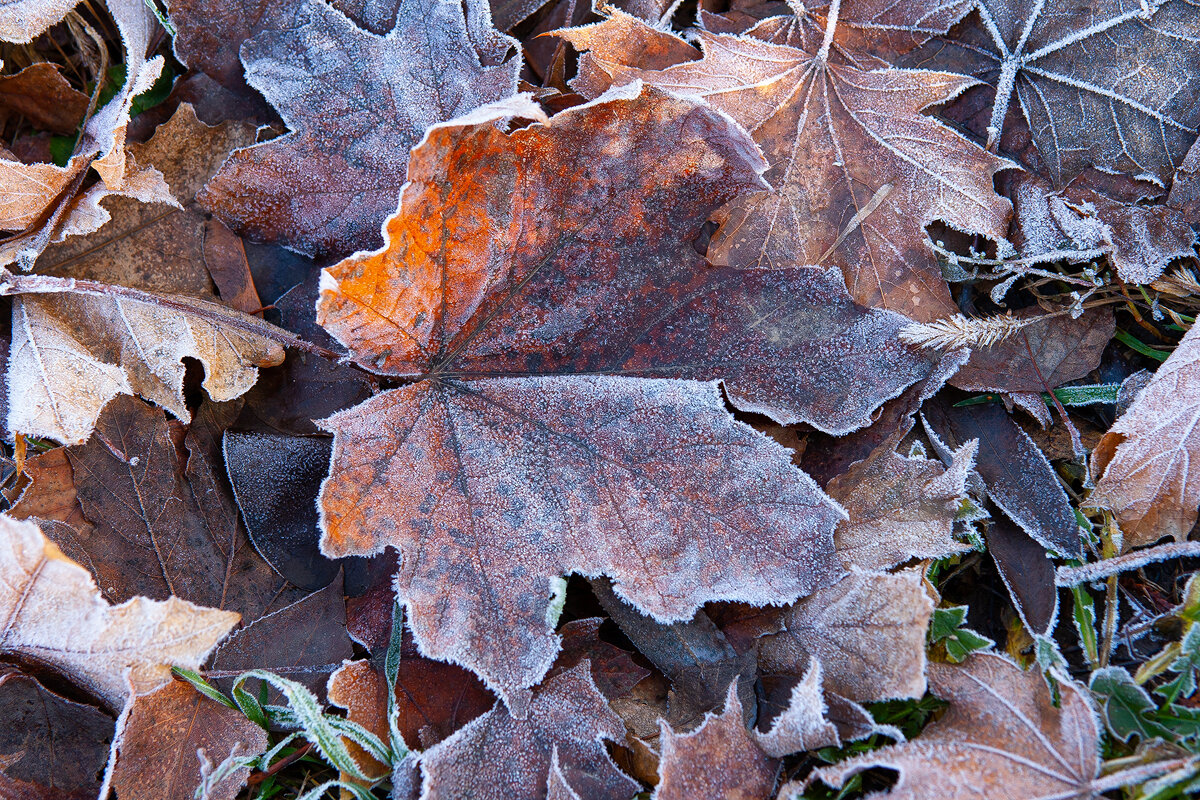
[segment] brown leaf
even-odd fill
[[[1015,335],[990,346],[973,349],[969,361],[949,380],[952,385],[968,391],[997,392],[1027,392],[1040,394],[1084,377],[1099,366],[1103,350],[1112,338],[1115,328],[1114,315],[1109,307],[1088,310],[1077,319],[1064,315],[1048,317],[1038,308],[1022,309],[1013,315],[1019,319],[1043,318],[1024,327]]]
[[[0,515],[0,618],[6,621],[0,633],[0,653],[12,653],[52,667],[105,701],[113,709],[121,708],[131,686],[136,693],[149,692],[170,680],[170,664],[195,670],[208,652],[237,622],[238,614],[200,607],[173,597],[163,602],[138,597],[114,607],[103,601],[89,572],[66,557],[32,524]]]
[[[95,528],[57,543],[92,571],[106,597],[118,603],[139,595],[162,600],[174,595],[203,606],[237,611],[247,623],[260,617],[288,587],[255,551],[237,521],[236,510],[221,497],[205,451],[221,431],[213,404],[204,405],[185,441],[190,452],[185,475],[163,411],[132,397],[121,397],[104,410],[88,443],[67,448],[82,509]]]
[[[33,64],[12,75],[0,77],[0,122],[5,122],[10,115],[22,116],[37,128],[62,135],[74,134],[85,115],[89,100],[88,96],[72,88],[69,82],[62,76],[57,65],[43,62]]]
[[[1187,215],[1194,221],[1200,218],[1200,138],[1190,148],[1187,155],[1176,171],[1167,200],[1168,205]]]
[[[1180,542],[1185,539],[1196,521],[1200,498],[1200,473],[1194,475],[1189,467],[1200,443],[1193,419],[1200,404],[1200,331],[1191,329],[1168,359],[1159,368],[1153,378],[1102,439],[1094,452],[1091,466],[1096,485],[1085,505],[1112,509],[1122,529],[1125,549],[1151,544],[1168,536]]]
[[[933,360],[894,338],[905,318],[851,303],[836,271],[707,269],[688,241],[714,208],[741,188],[758,186],[752,144],[724,117],[684,99],[627,91],[507,135],[491,125],[435,128],[417,150],[401,209],[389,224],[389,249],[352,258],[326,271],[318,319],[350,346],[356,360],[384,373],[425,377],[322,422],[335,435],[333,463],[322,493],[324,552],[368,554],[395,545],[407,559],[397,584],[424,652],[471,666],[505,697],[536,682],[552,661],[555,640],[545,621],[551,579],[570,572],[613,576],[620,596],[662,623],[687,619],[707,600],[785,603],[819,585],[828,573],[828,533],[839,513],[778,446],[731,419],[708,380],[721,378],[734,405],[841,432],[862,425],[882,400],[938,370]],[[536,201],[508,189],[537,185]],[[661,148],[628,148],[630,140],[660,142]],[[788,554],[782,559],[762,559],[763,546]]]
[[[1042,545],[1002,514],[993,518],[986,534],[987,550],[993,558],[1023,624],[1033,635],[1046,636],[1051,635],[1058,611],[1058,592],[1055,583],[1054,564]]]
[[[781,758],[799,752],[840,745],[841,741],[837,727],[826,716],[827,709],[822,688],[822,674],[820,662],[814,658],[804,677],[793,685],[786,707],[766,726],[760,726],[760,730],[753,731],[754,738],[765,754],[774,758]]]
[[[427,127],[514,94],[520,58],[504,59],[514,42],[492,30],[485,1],[471,0],[464,6],[430,0],[405,0],[400,10],[399,25],[384,37],[362,30],[320,0],[303,0],[289,5],[287,25],[259,32],[240,46],[248,83],[263,94],[293,131],[282,137],[234,153],[202,193],[199,201],[235,230],[261,240],[282,242],[305,253],[344,253],[378,246],[380,225],[392,211],[405,180],[409,149],[420,140]],[[379,111],[363,105],[381,94],[388,100]]]
[[[1060,187],[1090,164],[1104,170],[1155,176],[1161,183],[1168,181],[1194,139],[1200,119],[1200,81],[1200,21],[1191,2],[1177,0],[1130,6],[1118,0],[1091,0],[1067,7],[1029,0],[976,0],[976,13],[962,25],[911,54],[905,64],[942,68],[977,77],[998,88],[984,135],[1003,144],[1009,106],[1023,113],[1049,177]],[[919,6],[908,19],[920,18]],[[896,4],[901,16],[907,4]]]
[[[212,219],[205,222],[203,241],[203,261],[223,300],[237,310],[251,314],[260,312],[264,305],[258,294],[251,271],[244,242],[217,219]]]
[[[208,671],[221,673],[218,685],[229,688],[233,682],[232,677],[250,670],[266,670],[303,684],[323,699],[329,676],[339,668],[342,662],[353,656],[353,645],[347,633],[342,579],[340,575],[331,584],[285,607],[264,616],[241,628],[224,640],[212,655]],[[251,692],[255,694],[257,681],[251,681]]]
[[[622,741],[625,728],[593,684],[586,662],[550,678],[535,691],[524,719],[515,719],[501,703],[447,739],[420,754],[423,777],[421,797],[428,800],[486,798],[546,798],[551,780],[557,782],[560,792],[564,784],[582,798],[598,800],[628,800],[637,790],[637,784],[618,770],[605,750],[604,741]],[[552,776],[552,760],[558,762]]]
[[[853,297],[859,302],[899,311],[923,323],[956,312],[923,229],[935,220],[1000,241],[1005,237],[1010,204],[995,193],[991,178],[1005,163],[924,113],[924,108],[948,101],[973,83],[970,79],[947,73],[889,69],[883,62],[842,49],[821,50],[821,36],[805,29],[815,21],[767,20],[744,35],[696,33],[704,58],[660,69],[641,67],[624,45],[642,22],[616,12],[601,25],[557,33],[591,55],[590,62],[614,84],[640,79],[653,86],[701,96],[745,126],[763,150],[771,167],[763,176],[777,191],[747,196],[731,204],[708,253],[714,263],[779,268],[803,264],[835,265],[842,269]],[[586,80],[576,87],[590,97],[597,82]]]
[[[112,785],[121,800],[193,800],[200,782],[200,763],[197,751],[203,749],[205,757],[217,765],[233,752],[241,756],[254,756],[265,752],[268,745],[267,733],[239,712],[205,696],[183,681],[173,681],[153,692],[135,697],[125,722],[117,748],[118,755],[112,777]],[[205,796],[213,800],[234,800],[249,774],[249,767],[243,767],[235,771]]]
[[[0,676],[0,796],[16,800],[37,799],[52,800],[90,800],[98,796],[114,727],[113,718],[94,707],[69,700],[49,690],[31,676],[15,671],[5,671]]]
[[[876,765],[899,771],[900,777],[895,787],[883,797],[915,800],[932,796],[952,800],[991,797],[1031,800],[1068,797],[1084,800],[1101,796],[1091,785],[1099,773],[1099,734],[1095,710],[1083,686],[1060,678],[1061,707],[1056,707],[1045,680],[1038,670],[1026,672],[999,655],[974,654],[962,665],[929,664],[931,691],[950,702],[950,708],[914,740],[850,758],[838,764],[817,770],[818,778],[838,788],[850,777]]]
[[[977,446],[969,441],[953,454],[952,466],[945,468],[938,462],[920,457],[905,457],[894,451],[900,437],[892,437],[865,459],[831,481],[826,488],[832,498],[842,504],[850,517],[839,523],[834,535],[835,547],[845,563],[864,569],[889,569],[912,558],[941,558],[971,549],[954,537],[955,520],[966,496],[966,479],[973,467]]]
[[[1094,189],[1098,182],[1084,174],[1060,192],[1050,192],[1048,182],[1033,176],[1021,176],[1012,191],[1016,213],[1013,240],[1023,257],[1053,262],[1061,259],[1064,252],[1081,251],[1108,257],[1122,280],[1146,285],[1159,277],[1171,260],[1192,255],[1195,236],[1186,216],[1176,209],[1162,205],[1148,205],[1109,196]]]
[[[65,448],[56,448],[30,458],[25,463],[25,472],[30,481],[8,512],[15,519],[30,519],[47,520],[64,523],[71,526],[78,535],[87,536],[91,530],[91,523],[84,517],[75,489],[73,472]]]
[[[1078,523],[1066,494],[1056,473],[1033,441],[1012,419],[1002,406],[989,404],[952,408],[948,402],[933,402],[924,407],[926,426],[945,447],[958,447],[972,439],[980,440],[975,469],[986,485],[989,498],[1047,550],[1068,556],[1079,554],[1081,546]],[[945,462],[949,452],[938,452]]]
[[[764,754],[743,724],[743,713],[736,686],[731,684],[726,695],[724,711],[719,715],[707,715],[702,726],[690,733],[676,735],[665,722],[661,722],[661,758],[659,770],[660,779],[653,795],[653,800],[765,800],[771,796],[778,770],[778,762]]]
[[[785,632],[762,639],[760,650],[760,672],[803,676],[808,671],[811,658],[817,658],[824,671],[824,683],[831,691],[858,702],[920,697],[925,691],[926,633],[935,603],[926,591],[919,570],[893,574],[853,571],[836,584],[795,605],[787,616]]]
[[[555,663],[554,670],[570,669],[585,658],[589,663],[593,680],[601,693],[610,701],[631,691],[635,685],[652,673],[632,660],[630,652],[600,638],[600,627],[604,622],[603,618],[594,617],[570,621],[561,626],[558,631],[562,639],[562,648]]]

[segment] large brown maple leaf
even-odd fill
[[[622,598],[663,622],[687,619],[706,600],[737,599],[761,604],[788,602],[821,586],[836,572],[830,537],[842,511],[789,462],[789,453],[728,416],[712,380],[721,379],[732,402],[740,407],[841,432],[865,425],[875,407],[936,368],[931,359],[896,340],[905,317],[853,304],[837,272],[811,268],[751,271],[707,266],[691,244],[713,210],[739,193],[761,187],[762,163],[751,142],[729,118],[694,102],[633,87],[507,135],[478,113],[468,124],[436,126],[414,152],[400,209],[389,223],[387,248],[348,259],[324,272],[318,318],[364,366],[385,374],[421,378],[323,422],[335,435],[333,462],[320,499],[326,554],[371,553],[391,544],[403,552],[397,587],[422,652],[473,668],[511,703],[546,672],[558,646],[548,614],[558,576],[609,574]],[[536,117],[541,111],[509,105],[495,113]]]
[[[695,31],[701,49],[692,60],[661,68],[657,64],[686,45],[671,34],[655,30],[633,17],[614,11],[604,23],[557,33],[586,52],[575,87],[588,96],[608,85],[640,79],[653,86],[701,96],[745,126],[763,150],[770,166],[764,177],[776,190],[742,196],[727,208],[724,228],[713,240],[708,255],[714,262],[742,266],[784,268],[807,263],[841,267],[853,297],[860,302],[899,311],[924,322],[956,312],[924,228],[935,220],[1000,241],[1006,233],[1010,204],[994,192],[992,177],[1005,163],[922,111],[948,101],[976,82],[950,73],[898,69],[837,42],[837,16],[830,16],[824,37],[812,18],[769,18],[742,35]]]
[[[292,130],[290,134],[234,153],[197,199],[236,230],[260,239],[279,242],[307,253],[345,253],[379,244],[379,226],[395,209],[410,150],[429,126],[515,93],[520,58],[505,58],[514,42],[491,29],[486,3],[475,0],[463,4],[441,0],[408,0],[401,6],[398,25],[384,37],[360,29],[345,16],[319,0],[307,0],[287,9],[290,16],[247,40],[240,49],[248,83],[262,93]]]

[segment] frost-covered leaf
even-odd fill
[[[535,691],[524,719],[516,719],[502,703],[420,755],[423,780],[421,797],[430,800],[490,800],[494,798],[546,798],[553,760],[558,763],[554,778],[580,796],[600,800],[628,800],[639,787],[616,767],[606,751],[604,741],[623,741],[624,727],[593,683],[586,662],[550,678]]]
[[[1025,326],[1013,336],[989,346],[973,349],[968,362],[949,380],[952,385],[968,391],[1024,393],[1043,393],[1084,377],[1099,365],[1102,352],[1113,336],[1115,323],[1112,311],[1106,307],[1087,311],[1076,319],[1063,315],[1047,317],[1044,311],[1034,307],[1016,312],[1013,316],[1019,319],[1045,317]]]
[[[817,771],[817,777],[836,788],[863,770],[880,765],[899,772],[899,782],[886,794],[876,795],[897,800],[936,797],[954,800],[1001,798],[1008,800],[1050,800],[1057,797],[1084,800],[1101,796],[1091,785],[1099,774],[1099,734],[1095,713],[1084,687],[1069,681],[1059,680],[1060,706],[1054,705],[1048,685],[1038,670],[1025,672],[1004,657],[975,653],[962,665],[930,664],[928,669],[931,692],[951,703],[945,714],[925,728],[915,740],[857,756]]]
[[[927,427],[948,447],[958,447],[974,438],[980,441],[975,468],[984,481],[989,498],[1047,550],[1067,555],[1078,554],[1081,546],[1076,517],[1057,475],[1044,455],[1033,441],[1012,419],[1002,406],[990,404],[951,408],[947,402],[925,404],[923,412]],[[939,453],[945,462],[949,454]]]
[[[819,660],[824,671],[824,686],[840,695],[859,702],[922,696],[925,690],[926,635],[934,603],[925,588],[919,570],[893,574],[853,571],[837,583],[796,604],[785,619],[786,631],[760,640],[760,672],[801,676],[808,671],[811,658]]]
[[[183,398],[184,358],[195,358],[205,366],[204,387],[214,401],[230,400],[246,392],[256,380],[259,366],[273,366],[283,361],[283,348],[276,342],[251,330],[264,323],[243,314],[244,329],[213,321],[239,314],[217,303],[184,297],[171,297],[172,308],[117,296],[50,294],[20,296],[13,301],[13,339],[8,363],[9,433],[48,437],[70,445],[86,441],[106,403],[119,394],[137,394],[162,406],[183,420],[191,419]]]
[[[152,692],[134,698],[116,746],[117,757],[112,779],[112,787],[123,800],[193,800],[201,779],[199,749],[203,748],[204,756],[218,764],[233,753],[243,756],[254,756],[265,752],[268,744],[266,732],[239,712],[203,695],[189,684],[181,681],[172,682]],[[249,768],[242,768],[219,785],[219,790],[208,795],[213,800],[233,800],[248,776]]]
[[[1119,522],[1127,548],[1151,544],[1167,536],[1182,542],[1194,525],[1200,505],[1200,473],[1191,473],[1191,462],[1200,447],[1200,431],[1193,421],[1200,406],[1200,329],[1189,330],[1176,349],[1096,447],[1090,464],[1097,484],[1087,501],[1087,506],[1111,509]]]
[[[16,0],[4,4],[0,9],[0,38],[7,42],[20,43],[30,42],[59,21],[78,4],[79,0]]]
[[[194,669],[221,638],[237,623],[238,614],[200,607],[174,597],[162,602],[138,597],[114,607],[103,601],[88,571],[67,558],[32,524],[0,516],[0,618],[5,621],[0,633],[0,654],[9,653],[48,665],[97,695],[115,709],[121,708],[131,689],[142,694],[170,681],[170,665]]]
[[[760,724],[760,729],[752,732],[757,744],[769,757],[780,758],[796,753],[840,744],[839,730],[827,717],[827,708],[822,686],[822,672],[820,662],[813,658],[806,674],[792,686],[786,707],[765,728]]]
[[[701,96],[745,126],[763,150],[770,167],[764,176],[776,191],[749,195],[732,203],[723,213],[724,224],[707,251],[714,263],[776,268],[805,264],[835,265],[842,269],[853,297],[859,302],[900,311],[919,321],[930,321],[956,311],[923,229],[936,220],[1001,241],[1006,233],[1010,204],[995,193],[991,178],[1005,163],[922,112],[930,106],[948,101],[974,82],[948,73],[890,69],[885,62],[853,52],[851,46],[828,48],[811,20],[768,19],[741,36],[696,31],[701,50],[690,60],[664,68],[641,64],[631,42],[670,34],[644,32],[645,24],[617,11],[598,25],[557,33],[587,54],[578,88],[591,96],[597,87],[640,79],[653,86]]]
[[[780,765],[762,751],[743,723],[743,713],[736,686],[731,685],[726,695],[723,713],[707,715],[702,725],[691,733],[677,734],[665,722],[660,722],[661,759],[659,769],[659,782],[652,796],[653,800],[760,800],[769,797]]]
[[[0,796],[17,800],[91,800],[98,795],[114,727],[114,719],[95,707],[70,700],[51,691],[30,675],[0,667]]]
[[[938,370],[934,361],[895,338],[905,318],[852,304],[836,271],[811,268],[749,271],[707,267],[690,244],[712,210],[741,190],[760,187],[753,144],[727,118],[685,99],[632,89],[506,135],[492,125],[436,127],[416,151],[401,208],[389,224],[389,248],[350,258],[326,271],[318,316],[364,366],[386,374],[423,378],[323,421],[335,435],[333,463],[321,497],[327,555],[364,554],[395,545],[407,560],[397,584],[417,640],[427,654],[472,666],[505,696],[536,682],[552,661],[555,640],[546,620],[553,580],[570,572],[612,576],[618,595],[662,623],[688,619],[705,600],[785,603],[818,587],[831,572],[830,530],[841,513],[775,444],[731,419],[709,381],[720,378],[735,406],[837,432],[862,426],[882,401]],[[782,557],[762,558],[766,546]]]
[[[363,30],[320,0],[302,0],[288,8],[289,20],[282,28],[261,31],[241,46],[247,82],[266,96],[292,130],[284,136],[235,153],[208,185],[199,200],[237,231],[311,253],[342,253],[378,246],[380,224],[392,213],[405,180],[409,150],[430,126],[515,94],[520,57],[505,58],[514,42],[491,29],[486,1],[472,0],[464,4],[447,0],[403,0],[397,26],[383,37]]]
[[[1194,0],[1085,0],[1076,4],[1036,0],[977,0],[974,13],[962,24],[912,54],[906,63],[972,75],[996,88],[989,121],[981,133],[1003,144],[1007,111],[1017,100],[1047,174],[1060,186],[1088,166],[1168,181],[1195,138],[1200,116],[1200,18]]]
[[[1058,604],[1058,591],[1055,582],[1054,564],[1044,546],[1006,516],[996,514],[989,525],[986,535],[987,550],[994,560],[1019,616],[1029,631],[1035,635],[1049,635],[1057,618]]]
[[[894,451],[900,437],[892,437],[865,459],[855,464],[846,472],[830,481],[826,488],[831,497],[846,509],[850,519],[840,522],[835,533],[835,546],[844,563],[865,569],[889,569],[912,558],[940,558],[966,551],[971,548],[954,537],[955,521],[966,497],[966,479],[972,469],[977,445],[969,441],[953,454],[952,466],[946,469],[939,462],[919,457],[906,457]]]
[[[184,441],[190,454],[185,463],[178,455],[164,411],[127,395],[111,402],[99,418],[96,430],[86,443],[67,448],[78,499],[92,528],[70,535],[48,532],[67,555],[88,567],[108,600],[119,603],[137,596],[159,599],[175,596],[200,605],[238,612],[246,623],[255,620],[286,596],[295,595],[253,548],[232,507],[209,508],[215,498],[204,496],[209,487],[200,471],[205,460],[204,443],[220,411],[205,403]]]

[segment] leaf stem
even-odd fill
[[[826,62],[832,45],[840,11],[840,0],[832,0],[829,7],[823,41],[820,49],[817,55],[817,59],[822,62]]]

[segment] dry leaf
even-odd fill
[[[17,0],[4,4],[0,9],[0,38],[7,42],[20,43],[29,43],[59,21],[78,4],[79,0]]]
[[[268,745],[266,732],[239,712],[204,696],[190,685],[181,681],[173,681],[150,693],[139,695],[133,699],[116,748],[118,754],[111,784],[121,800],[193,800],[200,782],[200,760],[196,752],[201,748],[208,760],[219,764],[234,751],[240,756],[252,756],[264,753]],[[217,789],[206,796],[212,800],[233,800],[249,775],[249,768],[241,768],[219,783]]]
[[[977,443],[967,442],[954,453],[951,466],[946,469],[938,462],[923,458],[902,456],[894,450],[901,437],[892,436],[868,456],[828,483],[827,492],[846,509],[849,518],[839,523],[834,535],[835,547],[844,563],[864,569],[889,569],[912,558],[941,558],[971,549],[954,537],[955,520],[966,496],[966,479],[974,465]]]
[[[68,559],[31,522],[22,522],[0,515],[0,617],[6,624],[0,632],[0,653],[11,653],[54,668],[105,701],[114,710],[122,707],[131,690],[145,694],[170,680],[170,665],[196,670],[207,653],[237,622],[238,614],[200,607],[174,597],[162,602],[138,597],[117,606],[110,606],[101,597],[88,571]]]
[[[1161,184],[1169,180],[1194,140],[1200,119],[1200,81],[1200,19],[1191,0],[1158,0],[1130,4],[1121,0],[1090,0],[1066,5],[1035,0],[976,0],[976,12],[962,25],[914,52],[904,64],[941,68],[977,77],[998,88],[984,134],[1004,145],[1005,118],[1011,105],[1024,115],[1046,172],[1059,187],[1088,166],[1156,178]],[[919,7],[910,15],[904,15],[906,3],[896,9],[911,22],[922,14]]]
[[[307,253],[341,253],[378,246],[380,225],[393,210],[405,180],[409,150],[430,126],[515,93],[520,58],[504,59],[515,42],[492,30],[485,1],[471,0],[464,4],[442,0],[405,0],[396,28],[383,37],[364,31],[319,0],[303,0],[289,9],[294,18],[279,30],[264,30],[241,45],[247,81],[273,104],[293,132],[234,154],[201,194],[200,201],[235,230],[258,239],[281,242]],[[384,113],[367,102],[380,95],[389,97]]]
[[[535,691],[525,719],[515,719],[502,703],[448,738],[420,754],[423,781],[421,797],[427,800],[500,800],[519,800],[546,797],[551,780],[589,800],[627,800],[639,789],[636,783],[619,771],[605,750],[604,741],[622,741],[625,728],[592,682],[587,662],[582,662],[575,667],[551,677]]]
[[[822,686],[822,672],[820,662],[814,658],[803,678],[796,682],[791,689],[786,706],[769,724],[753,732],[755,740],[764,753],[774,758],[781,758],[795,753],[838,745],[842,742],[837,728],[827,717],[827,709]]]
[[[578,90],[592,97],[596,86],[639,79],[665,89],[699,95],[743,124],[762,148],[771,168],[763,175],[776,191],[748,196],[732,203],[707,253],[714,263],[777,268],[806,264],[838,265],[857,302],[892,309],[924,322],[956,312],[923,228],[936,220],[1001,241],[1006,233],[1010,204],[995,193],[991,178],[1005,163],[922,112],[931,105],[946,102],[974,83],[971,79],[947,73],[892,69],[876,59],[852,53],[848,48],[822,46],[822,37],[804,29],[808,20],[769,19],[742,35],[695,32],[704,57],[662,69],[643,69],[625,47],[646,25],[631,17],[616,12],[599,25],[557,33],[588,53]],[[589,79],[588,64],[608,78],[605,82]]]
[[[1145,387],[1100,442],[1093,455],[1091,466],[1096,485],[1086,504],[1091,507],[1112,509],[1120,525],[1126,549],[1151,544],[1167,536],[1182,542],[1195,523],[1200,502],[1200,475],[1191,474],[1191,461],[1200,445],[1194,420],[1200,400],[1200,329],[1191,329]]]
[[[45,62],[30,65],[14,75],[0,77],[0,123],[6,122],[8,117],[15,115],[22,116],[39,129],[63,135],[73,134],[83,120],[89,101],[88,96],[72,88],[70,84],[62,75],[57,65]]]
[[[907,571],[894,574],[855,571],[833,585],[796,604],[785,619],[786,631],[763,639],[760,646],[760,672],[801,676],[807,672],[812,658],[818,659],[824,671],[824,685],[832,691],[857,702],[920,697],[925,691],[926,633],[935,603],[926,591],[920,571]]]
[[[898,800],[934,797],[956,800],[999,798],[1006,800],[1050,800],[1055,797],[1088,800],[1101,795],[1090,786],[1099,774],[1099,734],[1095,711],[1084,687],[1060,678],[1061,707],[1056,708],[1045,680],[1038,670],[1026,672],[1002,657],[988,654],[973,654],[963,665],[929,664],[931,691],[950,702],[949,710],[912,741],[856,756],[840,763],[817,770],[816,776],[832,786],[841,787],[849,777],[877,765],[900,772],[899,783],[888,793],[875,796]]]
[[[552,579],[570,572],[611,575],[622,598],[664,623],[689,618],[705,600],[785,603],[818,586],[828,570],[828,530],[841,514],[774,444],[731,419],[710,383],[662,378],[721,379],[735,406],[840,432],[861,426],[882,401],[938,370],[937,363],[894,337],[905,318],[851,303],[836,271],[706,269],[689,241],[712,209],[744,187],[757,187],[758,158],[731,121],[690,101],[634,89],[507,135],[490,125],[437,127],[416,152],[401,208],[389,225],[389,249],[349,259],[326,271],[318,318],[368,367],[386,374],[429,376],[414,385],[387,392],[322,423],[335,434],[333,464],[321,498],[327,555],[369,554],[391,544],[406,554],[398,585],[423,651],[468,665],[508,699],[545,673],[556,646],[545,619]],[[764,545],[789,555],[784,560],[763,560]],[[646,137],[662,147],[630,148],[624,143]],[[478,592],[461,592],[466,580],[480,582]],[[537,187],[534,200],[511,187]]]
[[[98,795],[114,728],[113,718],[94,707],[69,700],[49,690],[33,677],[16,671],[0,671],[0,797],[16,800],[93,800]]]
[[[764,754],[743,724],[743,713],[736,686],[731,684],[726,694],[724,711],[720,715],[708,714],[702,725],[692,733],[676,734],[664,721],[660,722],[661,759],[659,769],[660,780],[652,796],[653,800],[764,800],[770,796],[776,780],[778,762]]]

